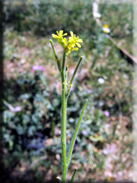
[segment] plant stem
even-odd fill
[[[66,128],[67,112],[67,105],[66,90],[66,79],[65,75],[68,75],[66,74],[65,73],[65,61],[66,57],[65,59],[66,55],[64,50],[63,56],[62,71],[62,124],[61,135],[62,151],[63,167],[62,166],[63,170],[62,179],[62,183],[65,183],[66,179],[67,171],[66,156]]]
[[[71,86],[72,84],[76,74],[81,62],[82,62],[83,56],[81,56],[75,69],[72,76],[70,83]],[[70,87],[67,93],[67,98],[70,92]]]
[[[53,51],[55,58],[55,59],[57,63],[58,68],[61,74],[61,66],[60,61],[58,57],[55,49],[53,43],[51,39],[50,41]]]
[[[77,169],[76,167],[72,176],[71,181],[70,183],[73,183],[74,181],[75,176],[77,171]]]
[[[71,79],[70,84],[72,84],[77,71],[81,62],[83,58],[83,56],[81,56],[75,69]]]

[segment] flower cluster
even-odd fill
[[[67,89],[67,93],[68,93],[75,88],[72,88],[72,85],[69,80],[67,84],[66,82]]]
[[[57,40],[63,47],[65,49],[66,55],[69,55],[73,50],[78,51],[78,48],[81,48],[80,42],[81,43],[83,42],[81,38],[80,40],[79,37],[72,33],[74,32],[70,31],[70,35],[72,35],[68,38],[70,39],[68,41],[67,38],[63,38],[63,36],[67,36],[67,33],[63,34],[63,30],[58,31],[60,32],[57,31],[57,35],[53,34],[52,35],[53,38],[57,39]]]

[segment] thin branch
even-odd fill
[[[39,162],[48,158],[48,156],[46,155],[44,156],[43,156],[33,161],[29,167],[27,168],[27,172],[28,171]]]

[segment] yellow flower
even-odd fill
[[[67,35],[67,33],[63,34],[63,30],[58,31],[60,32],[56,31],[57,33],[57,35],[53,34],[52,33],[52,37],[57,39],[61,39],[62,37]]]
[[[58,31],[60,32],[56,31],[57,33],[57,35],[53,34],[52,35],[53,38],[57,39],[58,42],[64,47],[67,43],[67,39],[66,38],[62,39],[64,38],[62,37],[67,35],[67,33],[63,34],[63,30]]]
[[[77,45],[80,49],[81,47],[82,46],[78,43],[82,43],[83,42],[81,38],[80,40],[78,36],[76,37],[75,33],[74,35],[72,31],[70,31],[71,37],[69,37],[69,41],[70,43],[75,45],[76,43],[76,47]]]
[[[69,39],[69,40],[67,45],[65,49],[68,56],[72,51],[76,50],[74,51],[78,51],[78,48],[81,48],[81,46],[82,45],[78,44],[83,42],[81,38],[80,40],[78,36],[76,37],[75,33],[74,35],[72,31],[70,31],[71,38],[70,36]]]
[[[53,38],[57,39],[58,42],[62,45],[66,52],[66,55],[69,55],[72,51],[76,50],[74,51],[78,51],[78,48],[81,48],[80,42],[81,43],[83,42],[81,38],[80,40],[79,37],[72,33],[74,32],[70,31],[70,35],[72,35],[68,38],[70,39],[68,41],[67,38],[64,38],[62,37],[67,35],[67,33],[63,34],[63,30],[62,30],[58,32],[57,30],[57,35],[53,34],[52,35]]]

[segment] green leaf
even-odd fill
[[[28,99],[31,97],[31,94],[26,93],[21,95],[20,94],[19,100]]]
[[[34,126],[30,126],[28,132],[29,135],[32,136],[36,130],[36,127]]]
[[[102,142],[104,140],[102,136],[92,137],[94,136],[89,136],[89,139],[93,141],[94,142],[101,141]]]

